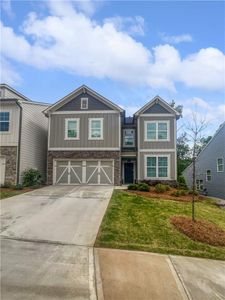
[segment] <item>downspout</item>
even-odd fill
[[[19,129],[18,142],[17,159],[17,174],[16,183],[19,184],[20,172],[20,162],[21,146],[21,141],[22,125],[22,107],[19,102],[20,101],[16,100],[16,103],[19,108],[20,112],[19,123]]]

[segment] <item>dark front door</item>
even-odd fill
[[[124,183],[126,184],[133,183],[134,179],[134,164],[130,162],[129,163],[127,162],[125,163],[124,164]]]

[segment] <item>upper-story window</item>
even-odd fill
[[[10,119],[10,113],[8,112],[0,112],[0,132],[7,132],[9,131]]]
[[[217,161],[217,172],[223,172],[224,170],[224,162],[223,158],[218,158]]]
[[[69,119],[65,119],[65,139],[69,139],[78,140],[79,138],[79,119],[71,118]]]
[[[212,177],[211,172],[211,170],[207,170],[206,173],[206,181],[211,181]]]
[[[145,121],[145,141],[169,141],[169,121]]]
[[[88,98],[81,98],[81,109],[88,109]]]
[[[126,147],[134,147],[135,145],[135,130],[133,129],[124,129],[123,132],[123,146]]]
[[[99,140],[103,139],[103,118],[89,118],[89,139],[92,140]]]

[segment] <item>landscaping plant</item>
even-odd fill
[[[23,186],[27,187],[34,186],[39,186],[42,182],[41,174],[37,169],[33,169],[32,168],[25,170],[23,173]]]

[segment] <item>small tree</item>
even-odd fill
[[[192,221],[195,221],[195,204],[196,184],[196,158],[198,154],[199,144],[201,144],[202,135],[207,126],[205,119],[203,119],[199,118],[196,112],[193,112],[192,117],[190,121],[186,126],[187,134],[189,137],[190,146],[192,161]]]

